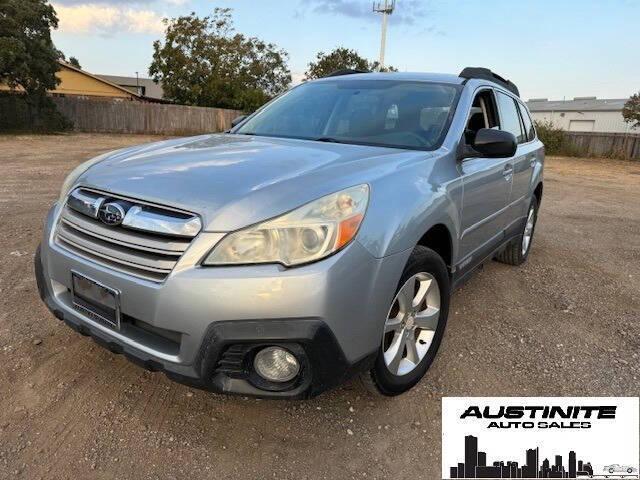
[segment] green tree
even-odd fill
[[[623,117],[625,121],[632,124],[632,128],[640,128],[640,91],[639,93],[632,95],[629,99],[625,104],[622,113]]]
[[[153,59],[149,71],[154,80],[162,83],[166,98],[181,104],[230,108],[252,111],[288,88],[291,82],[291,75],[287,65],[288,54],[274,45],[235,32],[230,9],[216,8],[212,15],[200,18],[195,13],[169,20],[165,18],[166,30],[164,41],[155,41]]]
[[[69,58],[68,63],[74,67],[78,69],[82,69],[81,64],[80,64],[78,59],[77,58],[72,56],[72,57]]]
[[[59,68],[58,60],[62,54],[54,47],[50,33],[52,28],[57,28],[58,21],[54,8],[44,0],[0,0],[0,83],[14,90],[4,102],[18,116],[4,115],[17,121],[0,122],[0,129],[47,131],[63,130],[70,128],[72,124],[58,112],[47,91],[55,88],[59,82],[56,73]]]
[[[534,120],[534,123],[538,138],[544,144],[546,153],[553,155],[557,155],[562,154],[566,144],[566,136],[564,130],[549,120]]]
[[[72,56],[67,59],[65,55],[62,51],[59,51],[59,60],[61,60],[78,69],[82,69],[81,64],[80,64],[78,59],[77,58]]]
[[[324,77],[335,71],[346,69],[369,71],[376,71],[380,70],[378,61],[371,62],[360,55],[357,51],[343,47],[339,47],[328,53],[320,52],[316,55],[316,59],[308,64],[308,69],[305,73],[305,80],[310,80]],[[393,71],[397,71],[397,69],[391,66],[387,66],[381,70],[386,72]]]
[[[537,136],[544,145],[546,153],[552,155],[575,156],[585,155],[571,141],[564,130],[549,120],[534,120]]]
[[[46,91],[56,87],[58,80],[55,74],[59,67],[57,61],[61,53],[54,47],[50,34],[51,28],[57,28],[58,21],[54,8],[44,0],[0,0],[0,83],[4,83],[13,89],[22,87],[28,96],[39,95],[44,95]]]

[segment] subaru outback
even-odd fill
[[[96,157],[73,170],[64,182],[60,197],[50,210],[35,261],[40,296],[54,315],[78,332],[150,370],[161,371],[174,380],[211,391],[264,397],[307,398],[358,374],[372,390],[392,397],[416,385],[433,362],[445,332],[451,292],[482,264],[494,258],[509,265],[521,265],[529,255],[543,189],[544,150],[516,86],[486,68],[466,68],[460,75],[342,72],[292,88],[251,115],[236,119],[230,131],[127,148]]]

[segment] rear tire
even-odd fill
[[[495,256],[496,261],[510,265],[518,266],[524,263],[527,259],[530,253],[537,220],[538,208],[538,203],[537,198],[533,196],[528,212],[526,221],[521,234],[509,242],[505,248]]]
[[[371,392],[388,396],[396,396],[408,390],[420,381],[434,360],[443,337],[448,316],[450,293],[450,280],[445,262],[434,250],[418,245],[412,253],[403,272],[387,317],[376,359],[373,368],[361,375],[364,386]]]

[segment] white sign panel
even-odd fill
[[[638,478],[640,442],[639,398],[588,397],[444,397],[442,408],[442,479],[465,478]]]

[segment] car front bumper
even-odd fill
[[[202,233],[193,243],[170,275],[161,283],[150,282],[115,270],[67,250],[55,242],[56,207],[47,216],[43,242],[36,258],[35,270],[40,296],[55,316],[83,335],[90,335],[96,342],[150,370],[162,371],[174,380],[211,391],[268,397],[304,398],[312,396],[342,382],[353,373],[369,367],[377,352],[387,311],[410,251],[380,259],[374,258],[360,243],[354,242],[339,253],[314,264],[288,269],[275,265],[224,267],[200,267],[200,259],[224,234]],[[120,292],[123,320],[120,330],[115,330],[91,318],[74,308],[71,296],[71,274],[72,270]],[[287,386],[265,385],[252,380],[251,358],[260,347],[279,344],[295,353],[302,364],[301,374],[295,382]]]

